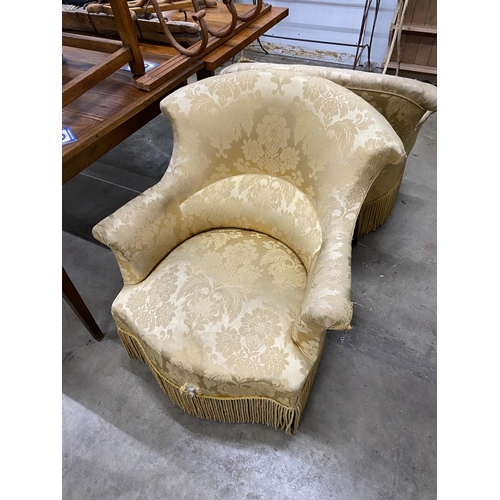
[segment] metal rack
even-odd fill
[[[353,64],[353,69],[356,69],[358,65],[362,54],[365,48],[367,49],[368,66],[371,67],[371,50],[376,23],[380,7],[381,0],[365,0],[364,8],[359,31],[358,41],[356,44],[352,43],[336,42],[321,40],[314,40],[301,38],[287,37],[275,35],[263,35],[268,38],[290,40],[294,41],[316,43],[340,46],[356,47],[356,52]],[[369,42],[370,43],[363,43],[366,33],[368,22],[368,18],[373,3],[374,5],[374,14]],[[261,47],[267,55],[267,52],[258,40]],[[255,5],[255,0],[252,1]]]

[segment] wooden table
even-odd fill
[[[62,146],[62,180],[63,184],[69,180],[160,114],[160,101],[168,94],[187,83],[188,78],[196,74],[198,79],[214,75],[215,70],[288,15],[288,9],[272,7],[268,12],[223,43],[216,44],[198,58],[191,58],[182,63],[181,70],[166,74],[160,84],[148,92],[137,87],[137,77],[124,70],[117,71],[65,107],[62,112],[62,126],[71,128],[78,141]],[[63,85],[94,65],[101,62],[107,54],[65,46],[63,50],[64,60],[62,72]],[[94,338],[100,342],[104,336],[69,277],[63,269],[63,296],[67,302]],[[143,42],[140,46],[144,61],[162,64],[180,56],[171,46]],[[213,18],[214,28],[223,27],[226,21]]]

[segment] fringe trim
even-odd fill
[[[229,423],[261,423],[284,431],[290,436],[297,431],[302,413],[307,402],[319,364],[325,341],[326,332],[324,332],[321,340],[319,356],[306,379],[295,407],[288,407],[269,398],[261,397],[218,397],[196,394],[187,383],[181,388],[162,375],[149,358],[139,340],[133,335],[117,327],[118,334],[130,358],[140,360],[149,367],[162,390],[168,395],[172,402],[188,413],[197,417]]]
[[[137,359],[148,365],[149,364],[145,354],[143,356],[143,351],[142,347],[134,338],[118,327],[117,326],[117,331],[120,339],[126,350],[128,354],[131,359]]]
[[[387,219],[391,212],[396,200],[399,189],[401,185],[404,172],[403,171],[394,186],[384,195],[373,201],[366,204],[363,204],[358,217],[359,229],[358,235],[363,235],[375,230],[378,227]]]

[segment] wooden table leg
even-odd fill
[[[352,242],[351,241],[352,247],[353,247],[357,245],[359,233],[359,219],[357,219],[354,231],[353,233]]]
[[[95,340],[100,341],[104,338],[104,335],[98,326],[86,305],[67,274],[64,268],[62,268],[62,281],[63,297],[76,315],[82,322]]]
[[[211,70],[205,69],[207,68],[201,68],[197,73],[197,80],[199,81],[206,78],[211,77],[215,75],[215,72]]]

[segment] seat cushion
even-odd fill
[[[138,339],[154,367],[172,383],[198,395],[225,397],[269,397],[288,406],[294,406],[314,361],[305,357],[291,338],[295,320],[298,316],[306,285],[306,270],[297,255],[283,243],[263,233],[241,229],[216,229],[193,236],[171,252],[144,281],[136,285],[125,286],[113,304],[112,312],[118,326]]]

